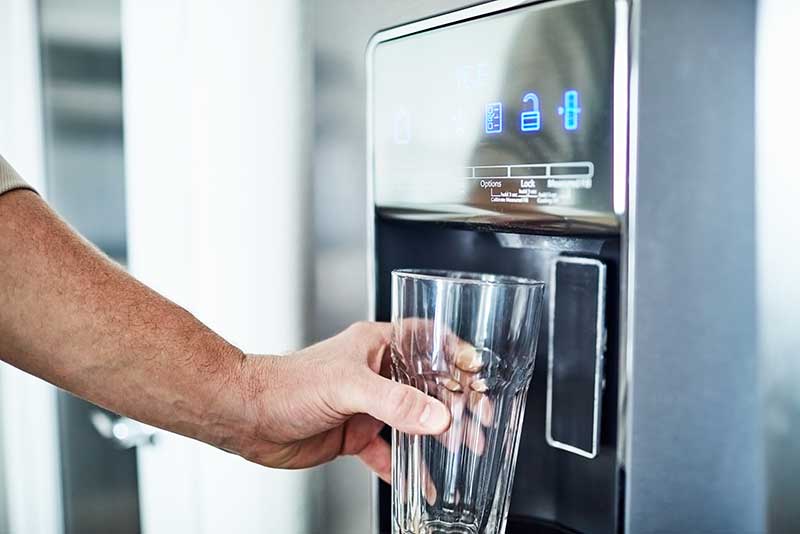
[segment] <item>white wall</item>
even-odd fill
[[[757,88],[757,206],[759,325],[761,368],[765,412],[768,483],[768,511],[770,532],[797,532],[800,528],[800,427],[800,298],[800,169],[796,158],[798,153],[800,114],[797,95],[800,95],[800,70],[796,57],[800,47],[800,4],[795,0],[760,0],[758,16]]]
[[[0,517],[0,531],[15,534],[54,534],[62,531],[59,453],[55,388],[5,364],[0,364],[0,461],[0,498],[4,498],[5,517]],[[45,184],[42,129],[40,67],[35,0],[0,0],[0,64],[2,68],[0,82],[0,152],[26,180],[43,193]]]
[[[123,2],[123,81],[127,188],[129,265],[132,273],[194,313],[222,335],[248,352],[277,353],[301,347],[305,339],[307,288],[307,214],[310,111],[308,101],[310,72],[300,4],[291,0],[241,0],[221,2],[210,0],[127,0]],[[157,445],[139,450],[140,487],[143,527],[146,533],[280,532],[290,534],[315,531],[316,473],[267,470],[213,449],[173,435],[162,435]]]

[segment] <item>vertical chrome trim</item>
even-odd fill
[[[626,208],[627,165],[628,107],[628,59],[629,49],[628,36],[629,6],[627,0],[615,0],[615,11],[614,65],[613,78],[613,149],[612,172],[612,204],[614,212],[619,216],[624,215]]]
[[[627,448],[627,387],[629,380],[626,371],[628,367],[626,363],[627,315],[627,286],[626,281],[629,253],[627,246],[628,186],[629,169],[628,164],[630,107],[629,109],[630,85],[629,71],[630,49],[629,35],[630,29],[630,0],[615,0],[615,27],[613,141],[613,200],[614,210],[619,219],[621,237],[619,278],[620,286],[618,349],[618,399],[617,464],[624,469],[626,462],[625,452]]]
[[[596,458],[598,451],[600,423],[600,406],[602,394],[602,376],[605,348],[605,337],[606,265],[599,260],[587,258],[566,256],[556,258],[551,267],[549,293],[548,365],[546,405],[546,440],[549,446],[560,449],[591,459]],[[552,435],[552,408],[554,348],[553,341],[555,314],[555,305],[557,289],[556,280],[556,268],[558,263],[568,263],[597,266],[598,284],[595,353],[595,361],[593,403],[592,449],[589,451],[554,439]]]
[[[366,54],[366,78],[367,82],[366,99],[366,162],[367,192],[366,225],[367,235],[366,245],[368,313],[368,319],[372,321],[376,320],[376,285],[375,246],[375,228],[374,177],[373,110],[373,64],[375,48],[381,42],[380,33],[374,35],[368,43]],[[379,534],[379,479],[376,474],[371,474],[370,501],[370,529],[373,534]]]
[[[382,42],[424,31],[493,14],[499,12],[519,7],[547,2],[548,4],[557,3],[571,3],[583,0],[494,0],[475,6],[459,9],[436,16],[386,29],[378,32],[371,38],[368,47],[373,48]],[[368,49],[368,55],[372,52]]]
[[[373,104],[373,61],[375,48],[380,41],[378,38],[380,34],[376,34],[369,42],[366,54],[366,75],[367,79],[366,104],[366,147],[367,207],[366,211],[367,247],[366,259],[367,263],[368,318],[374,321],[376,317],[376,297],[375,292],[376,288],[375,255],[375,235],[374,221],[375,215],[374,192],[374,161],[373,122],[372,118]]]
[[[621,420],[626,422],[620,430],[620,434],[624,439],[621,448],[623,452],[626,472],[624,492],[624,532],[630,532],[631,502],[630,483],[632,423],[633,411],[633,344],[635,333],[635,305],[634,296],[636,284],[635,280],[636,210],[636,190],[638,167],[638,110],[640,9],[639,0],[631,0],[630,8],[629,55],[628,135],[628,160],[627,175],[628,179],[627,212],[622,221],[622,234],[623,270],[621,274],[621,289],[624,296],[624,314],[620,317],[624,332],[620,347],[624,352],[624,375],[621,370],[621,403]]]

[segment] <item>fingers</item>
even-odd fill
[[[477,418],[482,426],[487,427],[491,426],[493,419],[494,408],[493,401],[487,396],[477,392],[470,392],[468,398],[468,406],[470,410]]]
[[[464,432],[464,442],[468,449],[470,449],[476,456],[483,456],[486,446],[486,438],[482,427],[474,420],[470,420],[466,424]]]
[[[482,357],[482,352],[477,350],[473,345],[457,338],[451,338],[449,341],[455,367],[465,372],[474,373],[481,371],[485,363]]]
[[[447,430],[450,423],[450,413],[441,402],[410,386],[394,382],[370,371],[365,371],[355,380],[352,387],[345,393],[349,398],[347,402],[352,413],[366,413],[403,432],[411,434],[439,434]]]
[[[466,447],[479,456],[484,453],[486,442],[485,434],[481,422],[481,413],[473,409],[465,395],[452,393],[448,391],[443,394],[442,400],[449,409],[452,416],[452,421],[449,430],[436,438],[451,452],[457,452],[462,445]]]
[[[438,495],[436,487],[430,474],[430,471],[423,459],[419,459],[419,466],[423,483],[425,490],[425,501],[431,506],[435,505]]]
[[[359,452],[358,456],[363,463],[380,477],[384,481],[391,484],[391,446],[378,434],[369,444]]]
[[[425,351],[437,346],[452,359],[463,364],[465,370],[469,370],[474,366],[480,367],[482,362],[473,360],[479,359],[480,355],[472,344],[462,339],[447,326],[434,320],[411,317],[402,319],[395,333],[395,342],[402,352],[407,353],[419,350]]]

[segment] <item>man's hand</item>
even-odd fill
[[[132,278],[66,226],[34,192],[20,190],[0,195],[0,359],[114,412],[215,445],[263,465],[292,468],[316,465],[342,454],[357,454],[385,480],[390,472],[389,446],[377,435],[384,422],[411,433],[441,433],[449,427],[449,413],[441,403],[410,387],[395,383],[378,374],[384,369],[390,329],[386,324],[359,323],[333,338],[289,356],[247,356],[203,325],[192,315]]]
[[[253,421],[252,426],[243,429],[219,445],[252,461],[272,467],[299,468],[320,464],[341,455],[357,455],[384,480],[389,481],[391,470],[390,447],[378,434],[385,423],[406,432],[418,434],[440,434],[446,430],[450,422],[450,414],[443,404],[414,388],[393,382],[379,373],[387,367],[391,325],[365,322],[355,324],[338,335],[292,355],[283,357],[246,357],[242,365],[242,372],[237,381],[244,405],[245,421]]]

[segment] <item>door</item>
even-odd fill
[[[305,341],[306,263],[306,117],[302,116],[307,88],[300,34],[301,6],[291,1],[264,2],[253,0],[233,4],[191,0],[165,2],[137,0],[122,2],[129,255],[131,273],[186,308],[238,347],[250,352],[276,354],[301,347]],[[290,534],[319,531],[314,521],[319,484],[313,484],[317,472],[273,471],[174,434],[158,433],[153,446],[139,448],[139,480],[143,532],[150,533],[283,532]]]

